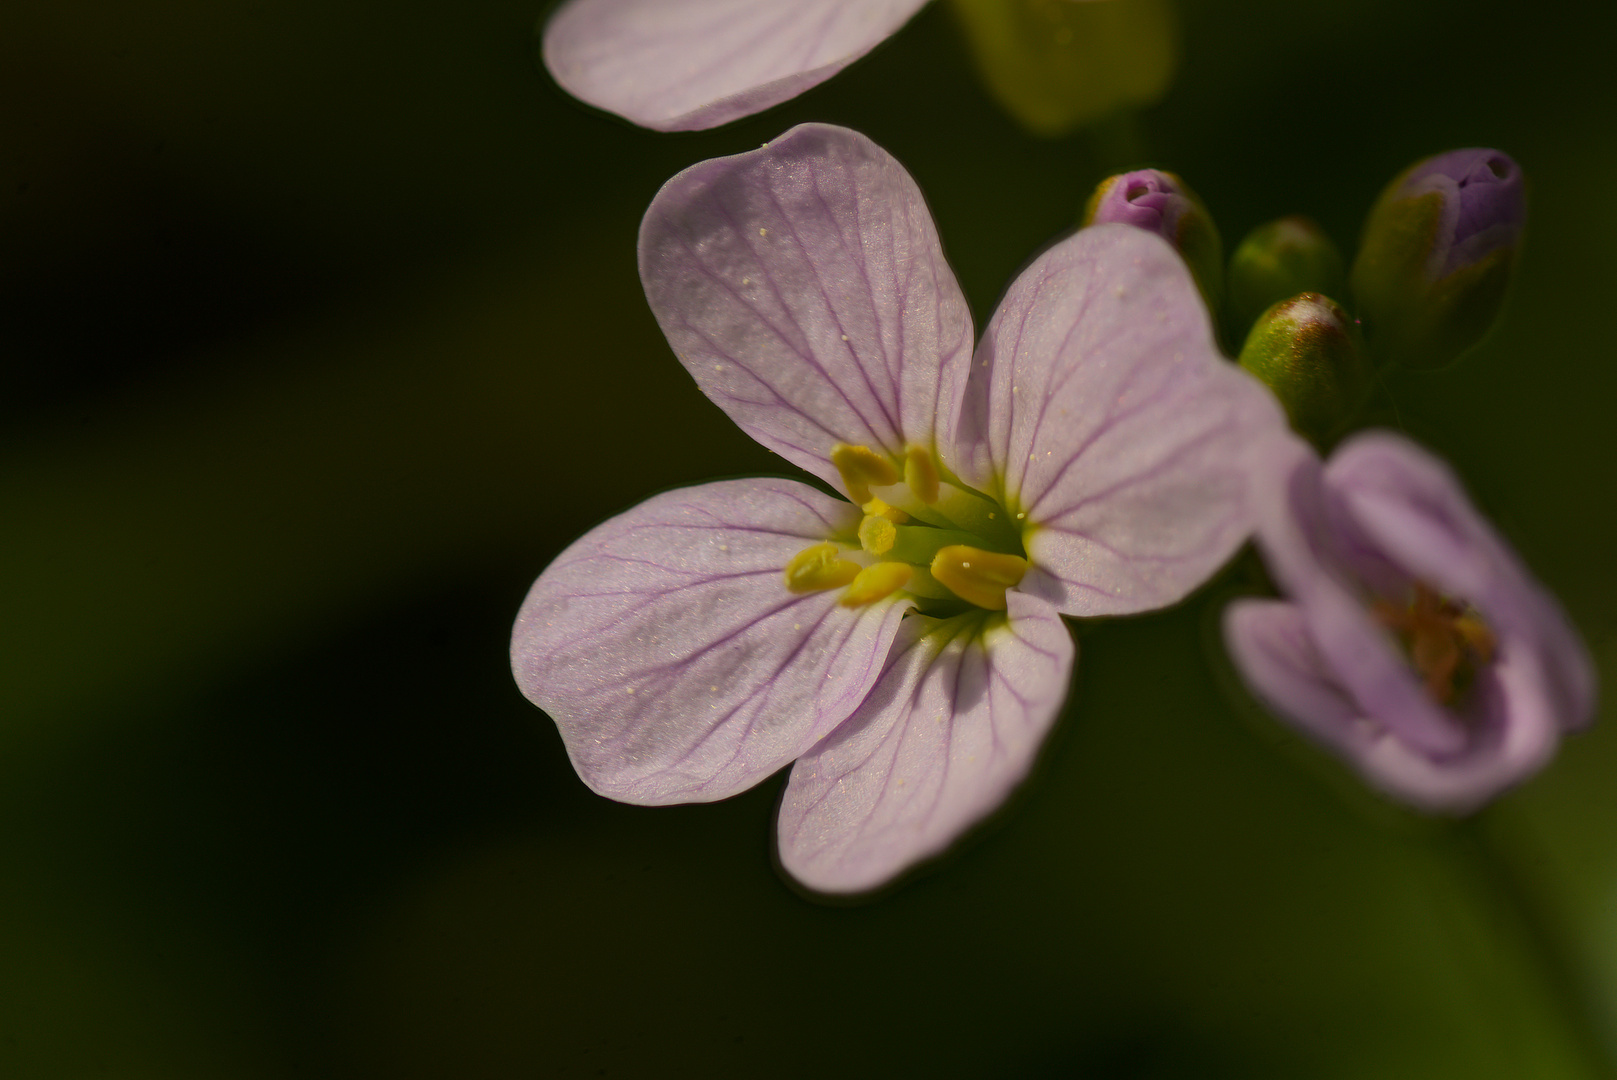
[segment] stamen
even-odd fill
[[[930,453],[919,447],[912,447],[907,450],[904,471],[904,480],[911,491],[923,504],[930,505],[936,502],[939,496],[939,477]]]
[[[930,484],[929,499],[924,502],[908,476],[904,482],[883,487],[873,494],[917,519],[937,527],[968,532],[995,547],[1010,551],[1021,549],[1022,524],[1012,522],[999,512],[1001,506],[990,498],[938,478],[934,475]],[[917,475],[913,481],[924,483],[929,478]],[[909,464],[912,458],[906,458],[906,471],[911,471]]]
[[[1496,639],[1477,613],[1443,597],[1424,583],[1416,583],[1411,600],[1404,607],[1381,598],[1373,602],[1370,609],[1377,620],[1396,635],[1431,698],[1442,705],[1451,705],[1474,676],[1478,667],[1492,661]]]
[[[1409,647],[1411,659],[1416,670],[1423,675],[1426,688],[1432,698],[1443,704],[1449,703],[1455,693],[1455,677],[1464,658],[1461,648],[1452,632],[1441,626],[1423,625],[1413,631]]]
[[[867,515],[884,517],[896,525],[906,524],[910,519],[910,515],[898,508],[890,505],[878,497],[873,497],[861,507]]]
[[[885,516],[868,515],[862,520],[858,533],[862,548],[866,551],[878,556],[886,554],[891,550],[898,535],[896,526]]]
[[[1484,622],[1477,616],[1465,613],[1454,620],[1453,627],[1456,632],[1482,663],[1491,662],[1496,646],[1495,638]]]
[[[840,558],[841,549],[833,543],[822,543],[808,548],[795,555],[783,570],[787,590],[794,593],[810,593],[840,587],[854,581],[862,569],[856,563]]]
[[[912,575],[912,569],[907,563],[883,562],[863,568],[853,580],[840,602],[845,607],[859,607],[883,599],[902,588],[908,583]]]
[[[1007,589],[1020,583],[1029,566],[1027,560],[1014,555],[988,551],[967,545],[951,545],[938,550],[929,568],[932,576],[962,599],[979,607],[991,610],[1005,610],[1007,606],[1005,595]]]
[[[896,483],[899,478],[898,472],[892,463],[867,447],[836,443],[831,450],[830,459],[839,472],[845,488],[854,502],[861,505],[871,500],[870,485],[882,486]]]

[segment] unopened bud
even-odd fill
[[[1217,229],[1204,204],[1177,175],[1154,169],[1143,169],[1116,175],[1101,181],[1088,201],[1081,223],[1085,226],[1116,222],[1130,224],[1161,236],[1177,249],[1189,267],[1211,312],[1217,312],[1222,290],[1222,245]]]
[[[1273,305],[1254,323],[1238,359],[1241,366],[1269,386],[1283,404],[1293,429],[1321,447],[1347,424],[1368,395],[1371,385],[1371,371],[1358,329],[1338,304],[1319,293],[1306,293]]]
[[[1244,238],[1231,256],[1226,283],[1233,332],[1243,334],[1264,311],[1277,302],[1304,293],[1344,295],[1345,266],[1337,247],[1315,222],[1298,214],[1260,225]]]
[[[1526,217],[1525,183],[1518,165],[1501,151],[1469,148],[1431,157],[1401,174],[1385,190],[1371,210],[1351,280],[1370,344],[1381,359],[1414,368],[1438,367],[1455,359],[1486,335],[1498,315],[1511,274]]]

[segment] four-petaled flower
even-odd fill
[[[1310,449],[1292,440],[1275,457],[1271,481],[1260,485],[1258,543],[1286,600],[1239,600],[1225,612],[1225,637],[1237,666],[1258,697],[1352,764],[1371,783],[1396,798],[1430,811],[1466,813],[1533,773],[1551,757],[1561,734],[1588,722],[1594,706],[1594,672],[1584,646],[1557,606],[1471,505],[1448,468],[1403,438],[1375,431],[1354,437],[1322,464]]]
[[[646,295],[672,347],[706,394],[761,444],[850,496],[848,503],[795,480],[733,480],[666,492],[601,525],[564,551],[536,581],[513,630],[513,669],[525,694],[555,719],[578,773],[596,792],[627,802],[657,804],[724,799],[796,760],[779,814],[779,853],[785,869],[814,890],[845,892],[869,889],[946,846],[1023,779],[1065,696],[1075,649],[1060,617],[1121,614],[1172,604],[1208,577],[1251,532],[1246,454],[1273,441],[1281,416],[1268,392],[1216,354],[1207,315],[1181,259],[1159,238],[1119,224],[1085,230],[1047,250],[1013,283],[973,355],[971,318],[916,184],[893,158],[857,132],[805,124],[758,151],[696,164],[664,185],[641,224],[639,262]]]

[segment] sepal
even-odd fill
[[[1450,363],[1480,341],[1496,322],[1513,269],[1526,217],[1525,186],[1520,169],[1507,155],[1491,149],[1453,151],[1419,163],[1392,181],[1371,210],[1350,280],[1372,349],[1380,361],[1415,368],[1436,368]]]

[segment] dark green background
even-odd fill
[[[23,1077],[945,1076],[1519,1078],[1587,1076],[1523,935],[1446,833],[1381,807],[1337,768],[1222,690],[1211,631],[1220,587],[1172,612],[1082,629],[1074,694],[1033,783],[956,855],[874,904],[837,908],[802,900],[771,868],[768,839],[780,777],[726,804],[650,810],[598,800],[574,778],[552,725],[515,692],[504,659],[509,623],[531,578],[577,533],[662,487],[777,467],[690,384],[645,309],[632,246],[642,210],[662,181],[692,161],[751,147],[806,119],[857,126],[904,161],[925,191],[980,325],[1017,267],[1063,228],[1120,153],[1115,136],[1037,142],[1020,134],[976,85],[946,9],[929,9],[878,53],[796,102],[712,134],[659,137],[596,114],[562,96],[534,60],[540,1],[9,0],[0,11],[0,1075]],[[1142,152],[1195,184],[1231,243],[1265,218],[1305,211],[1347,246],[1384,180],[1416,157],[1466,144],[1506,148],[1532,177],[1531,233],[1502,330],[1458,368],[1393,383],[1398,420],[1458,466],[1476,498],[1565,603],[1609,677],[1617,666],[1617,456],[1613,452],[1617,130],[1612,8],[1422,0],[1187,1],[1185,62],[1169,99],[1138,118]],[[1617,728],[1607,720],[1491,813],[1489,823],[1617,1031]]]

